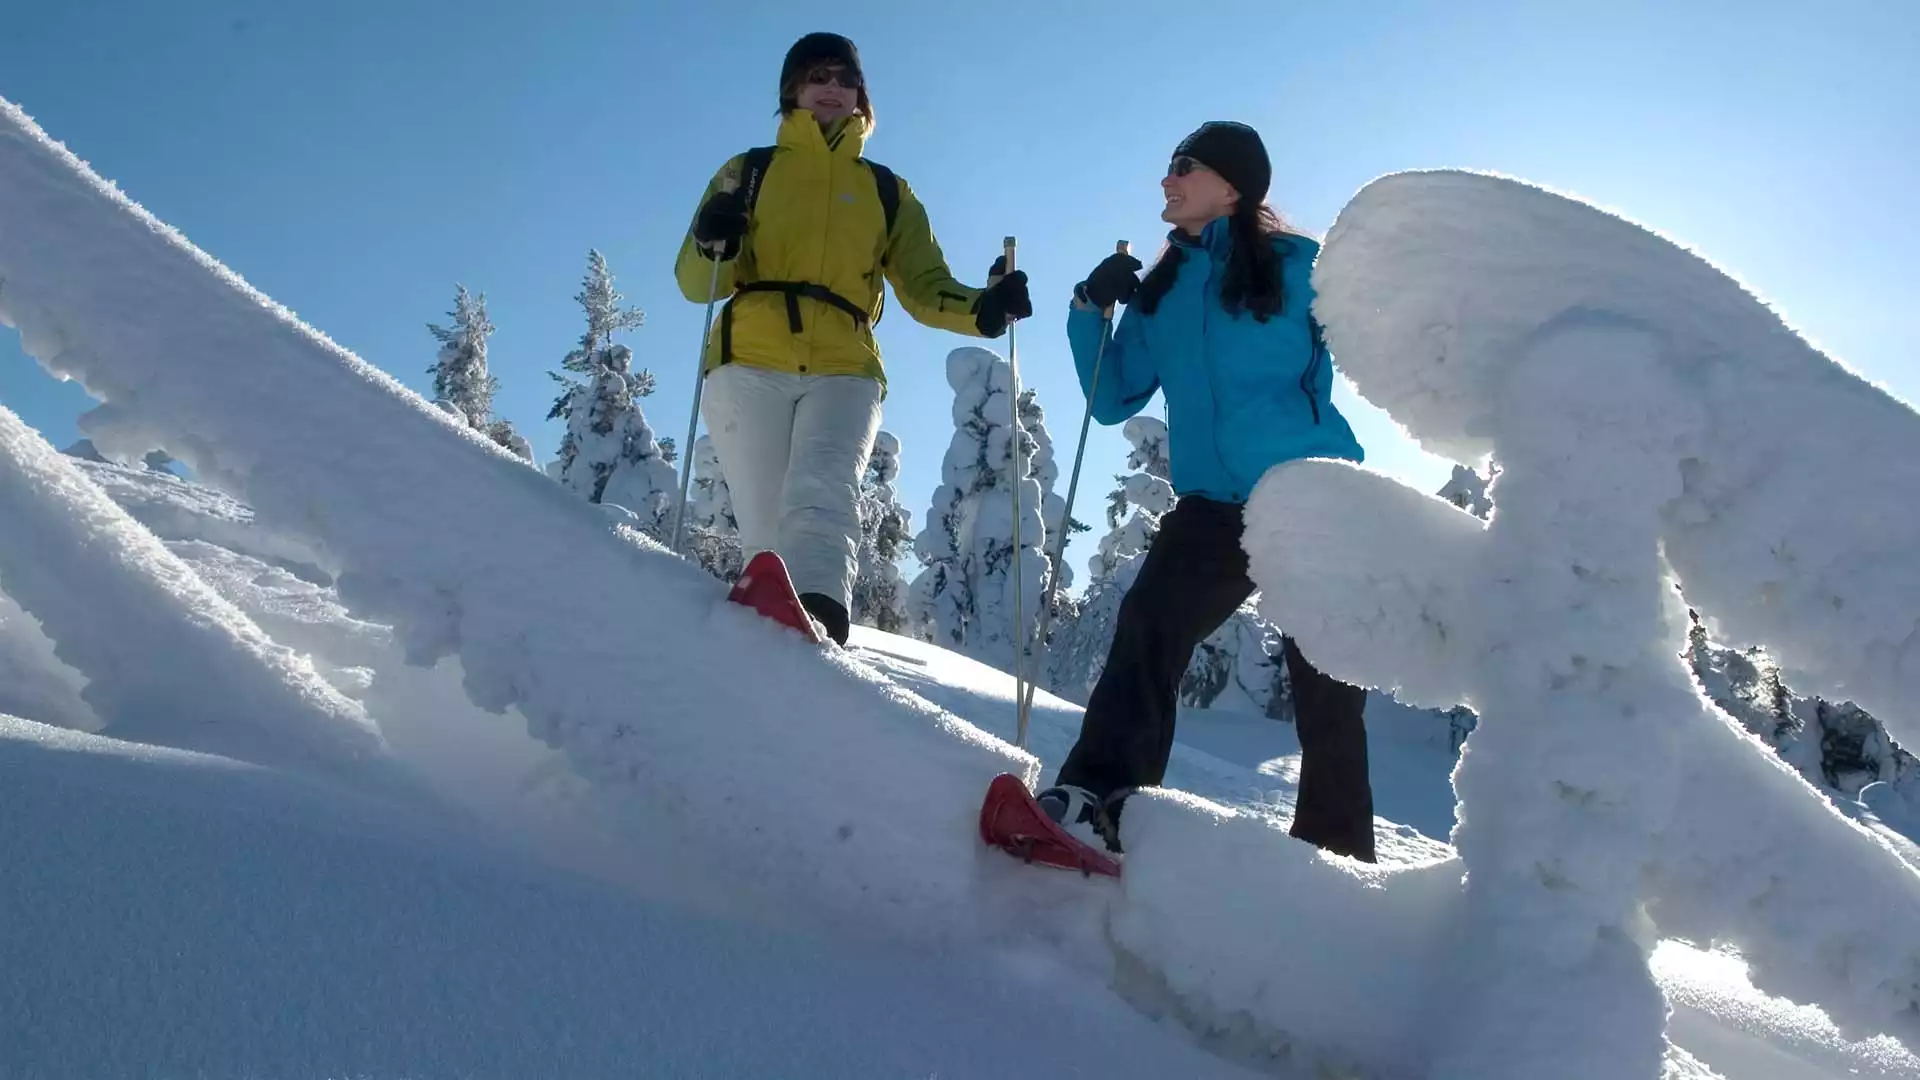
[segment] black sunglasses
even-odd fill
[[[1207,169],[1205,165],[1192,157],[1184,155],[1179,155],[1171,159],[1168,169],[1167,176],[1186,176],[1198,169]]]
[[[835,83],[846,89],[859,90],[863,81],[859,75],[841,66],[816,68],[807,73],[804,81],[809,85],[824,86]]]

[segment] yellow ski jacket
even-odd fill
[[[873,171],[861,157],[867,130],[865,118],[853,116],[830,137],[807,110],[794,110],[781,123],[774,153],[763,176],[746,236],[735,258],[720,261],[716,294],[709,296],[716,257],[695,242],[690,225],[676,259],[676,279],[686,299],[701,304],[716,296],[728,298],[703,359],[703,373],[727,361],[800,374],[868,376],[886,382],[872,327],[884,308],[882,273],[911,317],[925,325],[979,338],[974,309],[983,291],[956,282],[934,237],[925,210],[904,179],[894,178],[900,192],[896,220],[889,234]],[[725,186],[742,183],[745,154],[730,159],[708,184],[699,206]]]

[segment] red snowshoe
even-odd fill
[[[774,552],[766,551],[756,555],[747,563],[728,596],[729,601],[749,607],[760,614],[799,632],[815,644],[823,644],[827,638],[800,602],[782,560]]]
[[[1121,863],[1110,854],[1092,847],[1072,835],[1049,817],[1020,778],[1011,774],[1001,774],[990,783],[981,811],[980,832],[985,842],[1029,863],[1038,863],[1056,868],[1079,871],[1084,875],[1121,876]]]

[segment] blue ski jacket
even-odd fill
[[[1266,471],[1279,462],[1313,456],[1363,461],[1364,453],[1345,418],[1331,404],[1332,366],[1317,323],[1309,315],[1314,294],[1309,276],[1319,245],[1307,236],[1279,235],[1272,240],[1282,259],[1283,309],[1263,323],[1246,310],[1231,316],[1222,305],[1221,287],[1232,242],[1227,218],[1210,223],[1197,240],[1175,229],[1173,242],[1188,249],[1175,281],[1152,316],[1129,307],[1100,355],[1106,324],[1103,314],[1076,302],[1069,313],[1068,334],[1080,381],[1095,420],[1104,425],[1118,424],[1139,412],[1158,391],[1165,391],[1172,479],[1175,492],[1243,504]],[[1097,388],[1092,379],[1097,353],[1101,364]]]

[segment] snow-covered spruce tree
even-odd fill
[[[1497,466],[1490,466],[1489,476],[1483,477],[1475,470],[1456,464],[1448,483],[1441,488],[1437,495],[1450,501],[1455,505],[1483,519],[1489,518],[1492,510],[1492,503],[1488,494],[1488,486],[1498,471]]]
[[[990,449],[996,430],[1004,448],[1006,421],[993,418],[1008,416],[1006,400],[1009,382],[996,357],[983,348],[965,347],[951,351],[947,359],[947,378],[955,396],[951,409],[955,430],[942,463],[941,483],[934,491],[923,530],[915,537],[915,552],[923,568],[910,586],[909,619],[915,636],[957,651],[965,651],[979,617],[974,585],[977,503],[997,491],[1000,501],[1010,500],[1003,471],[996,474]]]
[[[709,436],[703,434],[696,439],[691,465],[692,470],[686,515],[686,530],[691,550],[697,560],[708,572],[729,583],[737,580],[743,568],[744,562],[731,498],[718,456]]]
[[[489,422],[484,430],[488,437],[517,456],[531,463],[534,459],[533,449],[527,439],[518,433],[513,424],[505,419],[496,419]]]
[[[593,502],[623,507],[638,517],[636,528],[658,540],[669,530],[678,484],[677,472],[664,457],[637,401],[655,389],[651,371],[631,371],[631,349],[612,342],[613,334],[642,325],[645,318],[639,308],[623,306],[605,259],[592,249],[582,291],[576,297],[588,323],[576,347],[563,358],[563,372],[550,373],[564,387],[548,417],[566,419],[556,474],[561,483]],[[585,382],[566,373],[588,376]]]
[[[1282,655],[1283,639],[1277,628],[1259,617],[1251,598],[1196,648],[1180,686],[1180,703],[1199,708],[1217,708],[1254,712],[1280,719],[1292,719],[1290,697]]]
[[[1111,578],[1119,566],[1145,553],[1157,531],[1159,518],[1171,510],[1177,500],[1171,485],[1171,471],[1166,424],[1155,417],[1137,416],[1125,422],[1121,431],[1132,447],[1126,463],[1133,472],[1115,477],[1117,487],[1108,496],[1107,518],[1109,529],[1089,563],[1090,581]]]
[[[638,517],[635,527],[655,539],[662,540],[670,527],[679,474],[661,455],[655,437],[638,404],[635,379],[628,374],[631,352],[624,344],[602,348],[602,365],[568,417],[566,445],[571,452],[561,473],[561,483],[593,502],[624,507]]]
[[[458,283],[451,325],[428,324],[429,331],[442,344],[435,364],[427,370],[434,375],[434,402],[522,459],[532,462],[532,448],[508,420],[494,416],[491,405],[500,385],[498,379],[490,374],[487,355],[487,339],[496,329],[487,315],[484,293],[476,298]]]
[[[496,329],[487,314],[484,294],[476,298],[461,284],[456,284],[456,304],[450,314],[452,325],[428,324],[429,331],[441,345],[435,364],[427,370],[434,376],[433,390],[436,402],[444,402],[471,427],[481,430],[488,422],[499,383],[489,372],[487,358],[487,339]]]
[[[1712,641],[1701,618],[1694,612],[1687,657],[1702,688],[1713,701],[1771,747],[1811,783],[1839,802],[1858,800],[1867,786],[1884,783],[1909,820],[1887,822],[1904,831],[1920,822],[1920,761],[1893,741],[1879,719],[1850,702],[1836,703],[1795,694],[1782,678],[1778,664],[1761,648],[1733,649]]]
[[[907,626],[907,588],[897,564],[910,542],[910,514],[900,502],[894,485],[900,470],[901,443],[893,433],[882,430],[877,435],[864,478],[858,504],[861,528],[858,552],[858,571],[853,591],[851,617],[854,622],[890,633],[900,633]]]
[[[952,413],[956,430],[942,465],[942,482],[934,494],[925,529],[915,538],[915,551],[924,567],[911,586],[907,603],[912,633],[1010,673],[1019,650],[1014,637],[1016,623],[1031,640],[1049,572],[1046,522],[1065,523],[1065,500],[1050,490],[1057,473],[1040,408],[1030,389],[1022,392],[1021,423],[1025,430],[1019,553],[1013,549],[1013,439],[1009,404],[1010,372],[1006,361],[983,347],[961,347],[948,355],[947,378],[956,395]],[[1019,573],[1021,612],[1014,612],[1014,578]]]
[[[1057,628],[1048,647],[1047,683],[1056,694],[1084,704],[1103,670],[1124,595],[1138,573],[1139,562],[1157,531],[1159,518],[1172,509],[1176,498],[1171,486],[1165,423],[1153,417],[1137,416],[1127,421],[1121,430],[1132,446],[1127,463],[1132,472],[1115,476],[1116,486],[1109,495],[1106,513],[1108,531],[1088,561],[1088,583],[1073,619]]]
[[[562,387],[546,419],[565,419],[569,430],[563,437],[556,466],[548,471],[559,478],[569,473],[577,449],[573,443],[574,414],[586,407],[600,369],[606,367],[613,334],[644,325],[644,314],[636,307],[622,307],[623,296],[613,288],[613,277],[602,254],[590,248],[588,269],[581,292],[574,297],[584,310],[587,326],[576,347],[564,356],[561,371],[548,373]],[[652,393],[654,380],[650,371],[643,370],[636,375],[624,372],[629,396],[644,397]]]
[[[1045,550],[1050,553],[1046,573],[1059,575],[1055,590],[1057,596],[1064,597],[1074,582],[1074,575],[1065,553],[1074,534],[1090,531],[1090,525],[1070,517],[1065,497],[1055,492],[1060,472],[1044,411],[1038,402],[1036,392],[1029,388],[1021,393],[1020,422],[1027,439],[1025,453],[1029,476],[1040,486],[1045,527]],[[1064,528],[1068,542],[1060,548],[1061,566],[1051,566],[1051,555]]]

